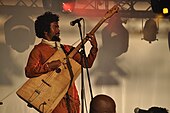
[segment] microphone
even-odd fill
[[[84,18],[79,18],[75,20],[70,22],[70,25],[73,26],[77,23],[78,23]]]
[[[3,105],[3,102],[0,102],[0,105]]]
[[[137,107],[137,108],[134,109],[134,113],[149,113],[149,111],[148,110],[144,110]]]

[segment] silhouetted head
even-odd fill
[[[137,107],[137,108],[134,109],[134,112],[137,113],[168,113],[168,110],[166,108],[158,107],[152,107],[147,110],[143,109],[141,109]]]
[[[100,94],[102,95],[98,95],[94,97],[90,103],[90,113],[116,113],[116,105],[114,100],[110,97],[106,95]]]
[[[166,108],[158,107],[152,107],[148,109],[148,112],[151,113],[168,113],[168,110]]]

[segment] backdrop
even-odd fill
[[[93,67],[89,69],[90,73],[90,77],[93,94],[93,96],[100,94],[105,94],[111,96],[116,101],[117,109],[117,113],[133,113],[135,108],[138,107],[143,109],[147,109],[154,106],[170,109],[170,97],[169,99],[170,91],[170,73],[169,69],[170,65],[170,54],[168,44],[168,33],[170,29],[168,20],[160,19],[159,32],[157,36],[158,40],[151,43],[140,39],[143,38],[142,32],[142,19],[128,19],[126,24],[120,22],[120,20],[115,18],[110,23],[106,22],[101,26],[95,34],[99,45],[99,51]],[[38,44],[41,41],[34,35],[34,22],[35,18],[38,14],[33,16],[17,15],[18,11],[13,15],[1,15],[0,18],[0,89],[0,101],[4,103],[0,107],[0,113],[37,113],[37,111],[28,107],[27,104],[16,95],[17,89],[21,87],[27,80],[24,74],[24,69],[30,52],[34,45]],[[60,24],[62,43],[69,44],[75,46],[77,45],[76,41],[80,39],[78,28],[76,24],[74,27],[70,26],[70,22],[78,17],[73,14],[60,14]],[[102,18],[98,17],[84,17],[86,24],[86,33],[90,31],[97,23]],[[87,102],[87,110],[89,109],[90,95],[86,71],[84,69],[85,85],[85,95]],[[81,77],[79,76],[76,82],[80,95],[81,87]],[[88,42],[86,44],[86,53],[88,54],[90,46]],[[109,23],[112,27],[107,27]]]

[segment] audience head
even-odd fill
[[[91,100],[90,105],[90,113],[116,113],[116,105],[114,100],[110,97],[106,95],[101,94],[96,96]]]
[[[158,107],[152,107],[148,109],[148,112],[151,113],[168,113],[168,110],[166,108]]]

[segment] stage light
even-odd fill
[[[74,7],[74,3],[62,3],[62,12],[71,12],[69,13],[73,12]]]
[[[168,14],[169,13],[168,8],[163,8],[163,14]]]
[[[143,29],[143,36],[142,41],[143,39],[149,42],[150,43],[153,41],[158,40],[156,36],[158,33],[158,28],[156,23],[155,20],[150,18],[151,19],[148,19],[145,23],[145,25]]]
[[[60,1],[54,0],[49,0],[51,1],[47,0],[42,0],[43,6],[44,9],[47,10],[56,12],[60,12],[69,13],[73,12],[75,5],[75,0],[58,0]]]
[[[158,14],[162,14],[165,18],[166,17],[170,15],[169,9],[170,11],[170,4],[169,0],[151,0],[151,4],[153,12]]]
[[[169,17],[170,13],[170,11],[169,13],[170,8],[164,7],[162,10],[163,16],[165,17]]]

